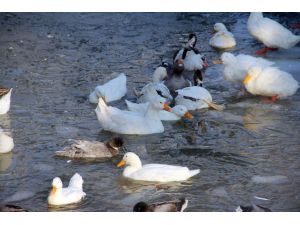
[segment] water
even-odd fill
[[[300,185],[299,125],[300,96],[299,91],[292,98],[273,104],[263,104],[259,98],[236,99],[238,89],[222,79],[221,65],[212,65],[211,60],[219,57],[221,53],[213,50],[207,45],[213,23],[223,21],[235,33],[238,44],[233,53],[251,54],[262,46],[258,42],[251,38],[246,29],[247,14],[221,13],[195,14],[170,13],[166,14],[120,13],[88,13],[56,14],[24,13],[12,14],[0,13],[0,85],[14,88],[11,109],[8,115],[0,116],[0,126],[13,134],[15,145],[13,153],[0,155],[0,202],[11,201],[33,211],[131,211],[134,204],[139,201],[162,201],[184,196],[189,199],[188,211],[233,211],[238,204],[256,203],[270,208],[274,211],[300,211],[299,189]],[[121,177],[122,170],[115,166],[121,156],[111,160],[91,161],[70,161],[54,157],[54,152],[63,148],[70,139],[107,140],[112,134],[101,130],[94,111],[95,106],[87,102],[87,96],[95,86],[114,77],[112,73],[125,72],[128,77],[128,90],[127,98],[134,99],[132,88],[142,86],[151,80],[151,74],[162,58],[171,61],[174,52],[186,39],[190,32],[196,32],[199,40],[197,46],[208,56],[211,66],[206,73],[205,85],[211,92],[216,102],[228,104],[226,110],[222,112],[207,110],[193,112],[194,121],[164,122],[166,132],[162,134],[142,136],[131,136],[123,135],[128,150],[136,152],[141,156],[143,163],[160,163],[184,165],[193,169],[200,168],[202,173],[187,182],[158,185],[138,182],[130,182]],[[87,198],[79,204],[61,208],[48,208],[46,200],[51,187],[51,181],[56,176],[60,176],[65,185],[76,171],[84,177],[84,190],[87,194]],[[277,62],[279,67],[293,74],[296,79],[300,81],[300,50],[299,46],[287,51],[273,52],[267,57]],[[300,21],[299,14],[267,14],[286,25]],[[115,107],[125,108],[125,104],[123,100],[112,103]],[[268,182],[260,182],[262,177],[267,177]]]

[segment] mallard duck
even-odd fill
[[[178,59],[183,59],[184,61],[184,67],[186,71],[190,71],[194,72],[194,85],[198,86],[202,86],[204,74],[204,70],[208,67],[208,63],[206,57],[200,53],[200,51],[195,47],[197,40],[197,38],[195,34],[189,34],[189,39],[186,45],[181,49],[174,53],[173,60],[174,64]]]
[[[205,88],[196,86],[192,86],[194,87],[189,87],[175,91],[179,94],[178,95],[175,100],[176,104],[179,105],[184,105],[189,110],[193,110],[205,108],[209,108],[210,107],[220,111],[224,109],[224,106],[218,105],[214,103],[213,103],[211,94]]]
[[[96,141],[76,140],[75,143],[70,146],[65,147],[62,151],[56,151],[55,154],[57,156],[61,156],[73,158],[110,158],[115,156],[119,154],[119,150],[123,145],[123,139],[119,137],[115,137],[105,143]]]
[[[9,136],[4,132],[3,132],[1,128],[0,129],[0,154],[3,153],[7,153],[11,151],[14,147],[14,143],[13,138]]]
[[[48,197],[48,204],[51,205],[64,205],[76,203],[81,201],[86,195],[86,193],[82,191],[83,180],[81,176],[77,173],[75,173],[70,180],[68,187],[64,188],[61,179],[58,177],[54,178],[52,182],[52,189]]]
[[[273,20],[263,16],[262,12],[252,12],[249,17],[247,25],[248,30],[252,36],[253,36],[258,40],[262,42],[266,47],[256,52],[256,54],[262,55],[267,53],[267,51],[271,50],[275,50],[279,48],[288,49],[296,45],[300,40],[300,36],[294,34],[286,28],[277,22]]]
[[[19,206],[14,205],[10,204],[6,204],[2,206],[0,206],[0,212],[27,212],[29,211]]]
[[[127,152],[117,166],[119,167],[127,165],[126,166],[123,172],[123,176],[134,180],[158,182],[164,182],[183,181],[188,179],[200,173],[200,169],[190,170],[186,167],[169,165],[163,164],[149,164],[143,165],[139,157],[135,153],[131,152]]]
[[[254,204],[250,206],[238,206],[236,210],[236,212],[273,212],[270,209],[263,207],[259,205],[254,205]]]
[[[188,200],[184,198],[180,199],[177,199],[179,200],[160,202],[156,203],[148,204],[144,202],[139,202],[134,206],[133,211],[136,212],[182,212],[186,209],[188,204]]]
[[[10,107],[11,99],[11,95],[13,88],[8,88],[0,87],[0,116],[1,114],[5,114],[9,111]]]
[[[253,66],[268,67],[274,65],[274,62],[258,57],[254,57],[249,55],[242,54],[236,55],[236,56],[231,53],[226,52],[221,55],[221,59],[219,60],[213,60],[214,64],[218,64],[222,63],[224,66],[223,75],[224,73],[224,78],[229,81],[235,83],[242,83],[249,68]]]
[[[164,83],[169,90],[173,97],[175,97],[176,90],[186,87],[192,86],[191,82],[184,77],[182,73],[183,73],[184,69],[184,63],[182,59],[177,59],[179,60],[176,60],[173,66],[173,69],[168,79],[164,81]]]
[[[115,101],[120,99],[127,93],[126,80],[126,74],[122,73],[115,78],[109,81],[102,85],[97,86],[93,92],[89,95],[89,102],[97,104],[100,97],[104,97],[107,103],[108,102]]]
[[[150,103],[148,109],[144,115],[140,114],[140,113],[122,110],[114,107],[108,106],[106,104],[102,98],[100,98],[96,110],[97,117],[103,129],[106,130],[117,133],[126,134],[136,134],[143,135],[147,134],[160,133],[164,132],[164,127],[159,117],[159,110],[171,110],[167,103],[158,99],[154,99]]]
[[[278,68],[272,67],[260,68],[262,67],[251,67],[248,71],[243,82],[248,92],[254,95],[260,95],[270,97],[272,102],[276,101],[278,99],[283,99],[293,95],[297,92],[299,86],[298,82],[294,79],[292,75],[286,72],[279,70]]]
[[[214,35],[209,41],[209,45],[210,45],[213,47],[220,49],[232,48],[232,47],[236,46],[236,42],[234,37],[232,33],[227,30],[226,26],[222,23],[217,23],[214,25],[214,29],[216,33]]]
[[[193,118],[192,114],[190,114],[185,106],[181,105],[177,105],[170,109],[170,112],[169,112],[165,110],[160,110],[159,113],[159,118],[163,121],[174,121],[179,120],[183,117],[188,119],[192,119]],[[144,114],[149,106],[149,103],[134,103],[127,100],[125,100],[127,107],[130,111],[137,112]]]

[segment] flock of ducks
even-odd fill
[[[103,129],[119,134],[129,134],[144,135],[164,132],[164,127],[162,121],[180,120],[182,118],[193,119],[193,115],[188,111],[205,108],[212,108],[218,110],[223,110],[224,106],[215,103],[209,91],[203,87],[204,72],[208,65],[206,57],[196,48],[197,38],[195,34],[190,34],[187,43],[175,53],[172,64],[164,62],[154,71],[152,82],[146,85],[140,90],[133,89],[138,101],[134,102],[125,100],[128,110],[124,110],[108,105],[111,101],[119,100],[127,94],[126,75],[122,73],[115,78],[102,85],[96,87],[94,91],[89,95],[89,101],[97,105],[95,110],[98,121]],[[224,64],[223,74],[227,81],[241,85],[249,94],[267,96],[271,102],[289,97],[296,93],[299,85],[292,75],[275,67],[273,62],[265,59],[243,54],[235,55],[225,51],[218,60],[214,60],[214,64]],[[132,152],[126,152],[117,167],[125,166],[122,175],[130,180],[146,181],[163,183],[184,181],[200,173],[200,169],[192,169],[182,166],[159,164],[149,164],[143,165],[138,155]],[[256,53],[261,55],[274,48],[291,48],[300,41],[300,36],[295,35],[274,20],[263,17],[262,13],[251,13],[248,22],[248,29],[251,35],[263,43],[267,47]],[[81,159],[86,158],[110,158],[119,154],[124,145],[122,138],[114,137],[106,142],[76,140],[72,145],[54,153],[57,156]],[[48,197],[48,205],[53,206],[65,205],[80,202],[87,195],[83,190],[83,178],[76,172],[70,180],[66,188],[59,177],[55,177],[52,182],[52,188]],[[149,204],[140,201],[133,207],[133,211],[141,212],[182,211],[187,207],[188,200],[183,198],[179,200]],[[221,22],[214,25],[215,34],[208,43],[215,48],[226,50],[235,46],[236,42],[233,34]],[[0,115],[9,112],[12,89],[0,88]],[[14,146],[13,139],[4,131],[0,129],[0,153],[10,152]],[[236,211],[270,211],[269,209],[255,205],[250,206],[239,206]],[[23,211],[18,206],[4,205],[0,210],[5,211]]]

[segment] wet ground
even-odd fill
[[[184,196],[190,200],[187,211],[233,211],[237,205],[255,203],[270,208],[274,211],[300,211],[300,138],[300,91],[289,99],[272,104],[265,104],[258,98],[248,98],[236,99],[237,89],[222,78],[222,65],[212,65],[211,60],[220,56],[221,52],[217,52],[209,47],[208,42],[213,24],[217,22],[224,22],[234,34],[238,43],[233,52],[251,54],[262,46],[250,36],[246,29],[247,13],[195,13],[191,14],[175,13],[156,14],[132,13],[74,13],[70,14],[54,13],[15,14],[9,13],[0,13],[0,85],[14,88],[12,96],[11,111],[6,115],[0,116],[0,127],[11,132],[16,146],[11,154],[0,154],[0,202],[12,202],[33,211],[63,210],[78,211],[131,211],[134,204],[139,201],[162,201]],[[127,98],[134,99],[132,88],[142,86],[151,80],[151,74],[162,58],[171,62],[172,55],[186,39],[190,32],[195,32],[198,37],[197,47],[207,55],[211,65],[206,72],[205,85],[211,92],[216,102],[226,104],[227,108],[222,112],[204,110],[193,112],[194,121],[164,122],[166,132],[148,136],[123,135],[127,148],[139,154],[145,164],[151,162],[182,165],[202,169],[199,175],[186,182],[160,185],[133,183],[121,178],[122,170],[115,166],[120,157],[104,161],[70,161],[54,157],[54,152],[63,148],[70,139],[105,140],[113,134],[101,130],[94,111],[95,106],[87,102],[87,97],[94,87],[114,77],[113,72],[124,72],[128,77],[128,90]],[[48,208],[46,199],[51,187],[51,181],[56,176],[60,176],[65,184],[76,171],[84,177],[84,190],[88,197],[80,204],[69,207],[52,209]],[[280,68],[289,72],[300,82],[300,48],[297,46],[291,50],[274,52],[267,56],[270,60],[274,60]],[[286,25],[300,22],[299,14],[274,14],[266,14]],[[112,103],[120,108],[125,108],[124,100]],[[300,34],[300,29],[292,32]]]

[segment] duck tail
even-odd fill
[[[200,169],[195,169],[197,170],[191,170],[190,173],[191,176],[190,177],[197,175],[199,172],[200,174]]]
[[[136,88],[133,88],[133,92],[136,97],[140,97],[141,95],[137,90]]]
[[[188,205],[188,200],[185,198],[181,198],[180,201],[180,205],[181,205],[180,210],[177,211],[183,212],[187,207]]]
[[[204,100],[204,102],[208,104],[208,106],[218,111],[221,111],[225,109],[225,106],[223,105],[219,105],[215,103]]]

